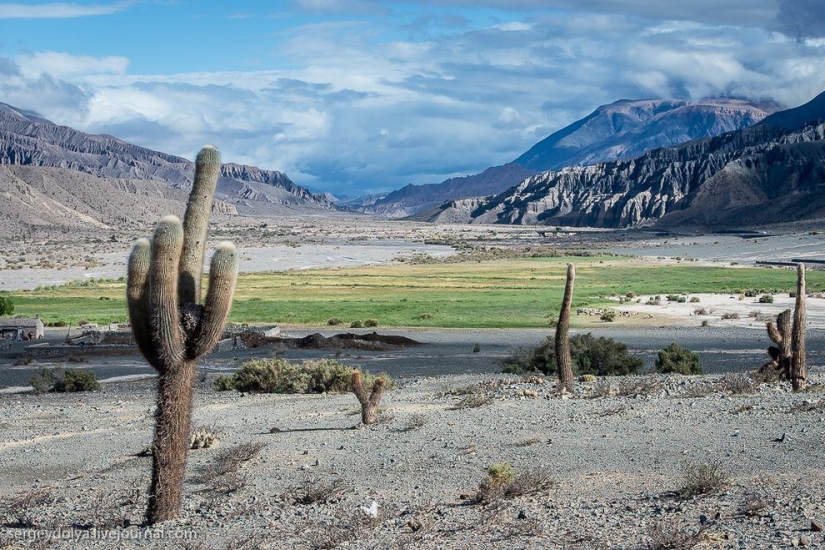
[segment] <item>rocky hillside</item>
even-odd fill
[[[601,107],[586,117],[560,130],[538,143],[515,160],[502,166],[492,167],[479,174],[449,179],[439,184],[406,186],[371,204],[361,205],[360,210],[393,217],[407,216],[436,206],[448,200],[497,194],[539,172],[577,165],[589,165],[608,161],[633,158],[656,148],[675,145],[695,139],[714,136],[756,124],[777,109],[777,105],[733,99],[711,99],[694,102],[658,99],[654,100],[622,100]]]
[[[99,229],[108,231],[145,226],[147,220],[154,221],[164,214],[173,213],[179,215],[184,213],[188,195],[185,190],[172,188],[162,182],[156,181],[115,178],[101,178],[71,169],[13,165],[0,165],[0,231],[7,236],[17,236],[37,228],[54,231],[80,229]],[[235,205],[216,200],[215,213],[237,214]]]
[[[424,217],[430,221],[588,226],[618,228],[658,224],[665,226],[685,224],[711,227],[752,225],[809,219],[825,214],[825,123],[812,123],[800,129],[767,123],[712,138],[692,141],[679,146],[658,149],[632,160],[608,162],[586,167],[572,167],[536,175],[498,195],[475,201],[453,201],[431,211]],[[825,111],[817,114],[816,107],[825,103],[820,96],[802,109],[815,119],[825,117]]]
[[[188,189],[194,174],[194,163],[183,158],[154,151],[128,143],[108,135],[91,135],[63,126],[57,125],[37,115],[0,103],[0,164],[58,168],[73,170],[102,178],[164,182],[173,188]],[[283,173],[234,164],[224,164],[215,197],[235,206],[240,214],[279,215],[297,212],[327,210],[335,208],[326,198],[314,194],[295,184]]]

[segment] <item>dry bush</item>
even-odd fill
[[[406,424],[402,427],[400,431],[413,431],[421,428],[426,425],[427,421],[427,417],[420,413],[414,413],[408,417]]]
[[[794,413],[800,413],[816,411],[825,410],[825,401],[819,401],[815,402],[803,401],[795,404],[790,407],[789,412]]]
[[[212,485],[213,489],[219,492],[228,494],[243,488],[246,484],[246,477],[238,472],[243,463],[253,459],[266,445],[259,442],[257,443],[245,443],[219,452],[209,464],[205,466],[199,478],[200,483]]]
[[[765,511],[774,503],[765,496],[761,494],[745,495],[745,500],[741,503],[737,510],[738,514],[749,517],[755,517],[762,516]]]
[[[341,479],[336,479],[331,481],[319,480],[312,480],[308,481],[299,489],[295,491],[295,495],[293,500],[295,504],[308,505],[316,503],[326,503],[330,500],[344,493],[348,488]]]
[[[683,466],[682,476],[684,481],[684,485],[679,491],[680,498],[689,498],[694,496],[715,494],[721,491],[729,482],[729,474],[723,468],[720,462],[709,462],[685,463]]]
[[[477,504],[489,504],[504,499],[508,499],[537,493],[557,487],[557,483],[545,468],[531,468],[518,474],[507,462],[492,464],[487,471],[487,477],[480,483],[478,491],[470,503]]]
[[[374,531],[382,521],[380,517],[374,518],[359,510],[345,512],[337,511],[332,514],[329,522],[314,523],[311,528],[304,530],[304,543],[302,547],[314,550],[330,550],[350,542],[361,540],[374,540]]]
[[[37,526],[38,509],[54,501],[55,500],[52,494],[52,488],[41,487],[19,493],[2,503],[1,508],[7,518],[5,525],[9,527],[30,528]]]
[[[653,376],[640,376],[638,377],[633,376],[624,378],[620,383],[617,390],[617,395],[625,397],[642,396],[649,396],[660,393],[662,389],[662,382],[657,378]]]
[[[602,398],[609,397],[611,393],[611,385],[610,381],[605,378],[603,378],[596,381],[593,385],[591,389],[590,398]]]
[[[724,313],[721,317],[722,320],[735,320],[740,319],[740,315],[738,313],[732,312],[728,312],[730,313]]]
[[[681,394],[682,397],[691,398],[700,398],[705,397],[717,391],[716,385],[702,381],[696,381],[686,386]]]
[[[535,436],[530,438],[529,438],[516,443],[515,442],[515,446],[520,447],[527,447],[541,442],[541,438]]]
[[[558,486],[557,481],[549,474],[545,468],[532,468],[517,474],[514,480],[504,487],[504,498],[515,498],[521,496],[533,494],[552,489]]]
[[[679,530],[678,526],[671,523],[661,522],[653,525],[648,529],[648,535],[649,539],[648,546],[648,550],[689,550],[695,547],[703,540],[704,532],[708,529],[709,525],[702,525],[697,532]]]
[[[604,410],[600,412],[598,416],[603,417],[611,416],[626,411],[625,407],[618,406],[616,407],[611,407]]]
[[[718,385],[719,390],[727,392],[736,395],[753,394],[757,389],[759,384],[746,373],[727,373],[719,380]]]
[[[475,393],[473,394],[465,395],[462,399],[449,408],[451,410],[459,410],[471,408],[478,408],[493,403],[493,398],[480,393]]]

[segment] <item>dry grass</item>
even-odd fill
[[[815,402],[805,401],[795,404],[789,408],[789,412],[794,413],[801,413],[817,411],[825,410],[825,400]]]
[[[696,496],[714,494],[720,492],[729,482],[729,474],[725,471],[720,462],[700,462],[696,463],[684,463],[682,475],[684,481],[684,485],[679,491],[680,498],[688,498]]]
[[[41,487],[20,493],[10,498],[2,504],[2,509],[7,519],[4,524],[9,527],[26,528],[31,528],[37,526],[38,510],[41,507],[54,501],[54,497],[51,488]]]
[[[266,444],[259,443],[245,443],[219,452],[209,464],[203,470],[199,478],[200,483],[211,485],[214,491],[226,494],[236,492],[246,485],[246,476],[239,472],[241,466],[259,454]]]
[[[493,398],[480,393],[475,393],[467,395],[450,407],[449,410],[459,410],[473,408],[477,408],[491,404],[493,402]]]
[[[633,376],[624,378],[620,383],[617,390],[617,395],[625,397],[644,396],[650,396],[662,392],[662,381],[653,376]]]
[[[405,432],[409,431],[413,431],[421,428],[425,426],[427,422],[427,418],[426,415],[419,413],[414,413],[408,417],[407,421],[403,427],[399,430]]]
[[[750,495],[746,495],[745,500],[740,505],[737,510],[738,514],[749,517],[757,517],[762,516],[773,503],[772,501],[762,494],[754,494]]]
[[[321,480],[315,480],[307,481],[300,489],[295,492],[294,504],[308,505],[316,503],[326,503],[344,493],[348,488],[341,479],[335,479],[331,481]]]
[[[682,530],[676,525],[672,523],[661,522],[653,525],[648,529],[648,535],[649,539],[648,546],[648,550],[689,550],[697,546],[704,539],[704,532],[708,529],[709,525],[701,525],[698,531],[688,531]]]
[[[718,389],[734,395],[745,395],[754,393],[758,388],[758,383],[746,373],[727,373],[718,382]]]

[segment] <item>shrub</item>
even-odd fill
[[[577,375],[591,374],[601,376],[636,374],[644,364],[643,360],[631,356],[626,345],[609,338],[601,337],[596,338],[590,333],[576,335],[570,338],[570,344],[574,370]],[[549,337],[542,345],[532,351],[522,352],[504,360],[504,372],[520,374],[527,372],[541,372],[547,375],[554,375],[556,370],[554,354],[554,337]]]
[[[75,392],[98,391],[100,388],[95,372],[90,370],[83,370],[67,369],[62,375],[57,377],[53,386],[52,391],[59,392]]]
[[[691,297],[689,301],[691,302],[689,303],[699,303],[701,298],[693,296],[695,297]]]
[[[364,322],[364,326],[366,327],[373,328],[378,326],[378,320],[374,318],[369,318]]]
[[[600,320],[607,322],[613,322],[615,318],[616,314],[616,312],[612,310],[606,310],[608,311],[604,311],[600,317]]]
[[[722,315],[721,319],[724,320],[732,320],[739,319],[740,317],[738,313],[726,313]]]
[[[11,298],[6,296],[0,296],[0,316],[8,315],[12,315],[14,311],[14,304]]]
[[[702,374],[702,371],[698,354],[697,354],[672,342],[669,346],[659,351],[655,366],[657,372],[664,373],[676,373],[685,375],[698,374]]]
[[[335,326],[340,325],[344,322],[339,318],[335,317],[328,319],[327,324],[331,326]]]
[[[758,301],[760,303],[764,303],[769,304],[774,302],[774,298],[773,296],[769,294],[764,294],[766,295],[761,296]]]
[[[226,391],[232,389],[252,393],[344,393],[350,390],[352,367],[331,359],[306,360],[299,364],[276,358],[272,359],[253,360],[241,365],[240,369],[233,376],[223,375],[218,377],[213,386],[216,391]],[[363,376],[365,386],[371,386],[376,378],[365,372]],[[391,379],[386,375],[382,375],[389,388],[393,386]]]
[[[507,462],[499,462],[488,467],[486,479],[481,483],[474,502],[484,504],[494,502],[502,498],[512,498],[537,493],[554,487],[558,484],[547,472],[547,468],[536,468],[517,474],[514,468]]]
[[[80,370],[68,369],[64,371],[61,369],[53,369],[43,368],[34,376],[30,379],[30,383],[34,389],[36,393],[57,392],[73,392],[96,391],[100,390],[100,385],[94,372],[87,370]]]
[[[355,320],[350,324],[350,328],[363,328],[364,324],[359,320]]]
[[[705,463],[687,463],[683,465],[683,478],[686,485],[678,492],[682,498],[687,498],[699,495],[713,494],[718,492],[728,484],[729,478],[728,473],[724,470],[719,462],[709,462]]]

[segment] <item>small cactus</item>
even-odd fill
[[[220,168],[220,155],[215,147],[204,147],[197,156],[194,182],[183,224],[176,216],[168,216],[159,221],[152,241],[140,238],[134,246],[128,262],[127,299],[132,330],[139,348],[145,358],[159,373],[155,431],[153,445],[153,466],[147,520],[151,524],[175,518],[180,510],[187,453],[189,448],[192,405],[192,387],[197,359],[212,350],[221,335],[230,309],[238,271],[238,256],[233,243],[220,243],[211,261],[208,291],[204,304],[200,303],[204,253],[209,219]]]
[[[806,305],[806,294],[805,265],[800,263],[797,272],[797,287],[795,307],[793,313],[788,308],[779,314],[775,325],[771,322],[767,322],[767,330],[769,337],[776,345],[770,346],[767,351],[772,359],[762,366],[758,371],[769,374],[778,371],[780,376],[791,381],[794,391],[801,391],[805,389],[807,376],[805,342]]]

